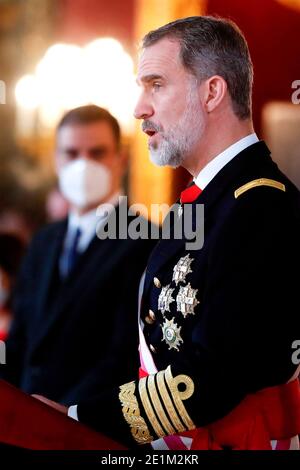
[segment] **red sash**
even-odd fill
[[[249,395],[233,410],[223,418],[207,426],[180,434],[180,435],[192,438],[191,450],[223,449],[225,447],[242,450],[287,450],[293,448],[297,448],[299,444],[297,436],[300,432],[300,385],[298,378],[283,385],[266,388],[254,394]],[[140,378],[148,375],[144,370],[140,369]]]

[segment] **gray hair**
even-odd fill
[[[142,48],[146,48],[164,38],[177,39],[180,44],[180,55],[183,66],[201,82],[214,75],[222,76],[226,81],[234,112],[242,121],[251,117],[253,74],[253,67],[247,43],[243,34],[235,23],[227,19],[208,16],[196,16],[177,20],[150,32],[143,38]]]

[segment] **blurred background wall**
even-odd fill
[[[122,123],[125,146],[130,155],[130,171],[128,181],[128,191],[132,201],[144,203],[174,201],[189,178],[185,171],[156,168],[149,163],[145,139],[131,117],[136,94],[134,75],[139,38],[148,30],[179,17],[197,14],[215,14],[232,18],[243,30],[249,43],[255,69],[254,106],[254,118],[256,129],[260,137],[266,137],[278,163],[300,187],[300,106],[292,103],[293,83],[300,79],[299,44],[300,14],[300,0],[188,0],[55,0],[0,0],[0,115],[0,230],[17,230],[26,240],[48,217],[45,209],[47,196],[55,184],[53,163],[54,135],[55,124],[63,112],[71,107],[93,101],[110,109]],[[104,40],[109,37],[119,42]]]

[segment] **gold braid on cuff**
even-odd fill
[[[138,402],[135,393],[136,384],[133,380],[132,382],[125,384],[120,387],[119,398],[122,405],[122,409],[123,415],[127,423],[129,424],[133,438],[140,444],[145,444],[151,442],[153,438],[150,433],[147,425],[140,413]]]
[[[178,375],[174,379],[171,372],[171,368],[169,365],[165,372],[165,378],[171,393],[175,406],[175,408],[188,430],[196,429],[196,427],[186,410],[186,409],[182,401],[186,400],[192,396],[194,392],[194,385],[193,381],[189,376],[185,375]],[[182,391],[179,390],[179,385],[185,384],[185,389]]]
[[[195,425],[189,415],[183,403],[183,401],[191,397],[194,392],[194,384],[192,379],[186,375],[179,375],[173,378],[170,365],[166,370],[162,371],[139,380],[138,385],[138,391],[144,412],[155,434],[159,438],[189,430],[195,429]],[[140,414],[139,404],[135,395],[136,389],[136,383],[133,381],[120,387],[119,399],[121,400],[123,414],[126,421],[130,426],[133,438],[140,444],[148,443],[154,440],[144,419]],[[180,390],[183,384],[185,390]]]
[[[173,378],[170,365],[165,371],[161,371],[156,374],[144,378],[139,381],[139,393],[142,404],[147,417],[157,437],[160,438],[166,435],[171,435],[196,428],[186,409],[183,402],[192,396],[194,392],[194,384],[192,379],[186,375],[179,375]],[[181,391],[182,387],[183,384],[185,389]]]

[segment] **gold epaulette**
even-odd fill
[[[255,187],[263,186],[267,186],[275,188],[285,192],[286,190],[285,186],[284,184],[274,180],[265,178],[258,178],[260,179],[253,180],[245,184],[236,190],[235,189],[234,195],[236,199],[241,195],[247,191]]]

